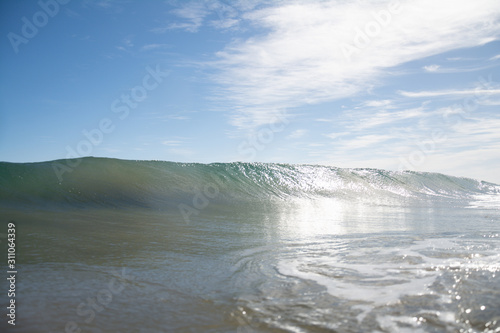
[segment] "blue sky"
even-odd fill
[[[30,162],[91,155],[117,158],[209,163],[234,161],[299,163],[439,172],[500,183],[500,7],[496,0],[458,1],[445,0],[373,1],[269,1],[265,0],[129,1],[77,1],[59,0],[23,1],[5,0],[0,2],[0,25],[3,36],[0,46],[0,161]]]

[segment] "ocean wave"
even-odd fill
[[[260,163],[216,163],[208,164],[155,161],[137,161],[88,157],[77,160],[63,160],[35,163],[0,163],[0,204],[36,207],[40,206],[46,209],[64,207],[137,207],[167,209],[192,200],[198,194],[210,197],[212,201],[224,204],[231,202],[254,202],[287,200],[291,198],[306,198],[331,197],[341,200],[348,200],[377,198],[377,203],[382,198],[431,198],[470,199],[480,197],[498,197],[500,186],[474,179],[454,177],[436,173],[404,171],[397,172],[374,169],[349,169],[327,166]]]

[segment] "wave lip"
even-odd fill
[[[442,174],[410,171],[396,172],[373,169],[345,169],[327,166],[237,162],[204,164],[155,161],[136,161],[88,157],[80,160],[78,166],[65,173],[62,182],[53,166],[57,164],[75,165],[77,160],[63,160],[35,163],[16,163],[0,162],[0,204],[20,206],[41,206],[45,208],[62,207],[150,207],[167,209],[192,200],[196,193],[207,193],[217,203],[285,200],[292,198],[306,198],[329,197],[348,200],[360,198],[367,199],[385,197],[405,199],[409,197],[422,198],[436,197],[454,199],[474,199],[479,206],[498,207],[497,199],[500,194],[500,186],[494,184],[471,179],[448,176]]]

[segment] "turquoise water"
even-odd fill
[[[493,332],[500,331],[500,187],[495,184],[431,173],[393,172],[371,169],[343,169],[320,166],[234,163],[210,165],[86,158],[79,161],[62,161],[28,164],[0,163],[0,206],[6,234],[7,221],[15,221],[18,275],[16,299],[17,305],[16,327],[2,325],[13,332],[288,332]],[[60,174],[61,166],[75,165],[70,170]],[[9,285],[4,281],[0,287],[6,291]]]

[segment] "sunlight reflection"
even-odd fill
[[[389,200],[385,198],[382,203],[377,197],[366,201],[362,198],[351,199],[323,198],[313,199],[298,199],[292,200],[281,206],[277,213],[279,232],[286,238],[290,237],[294,238],[327,235],[335,235],[351,233],[372,233],[390,231],[400,231],[424,227],[414,218],[428,220],[427,215],[433,213],[417,209],[408,208],[408,204],[397,200]]]
[[[341,201],[333,199],[321,199],[315,200],[297,199],[282,208],[279,215],[279,221],[280,231],[285,235],[295,237],[304,237],[322,234],[342,234],[346,232],[343,223],[343,217],[346,213],[346,208]]]
[[[472,198],[475,199],[469,203],[469,207],[467,208],[478,208],[495,209],[499,209],[500,207],[500,194],[479,194],[481,195],[476,195]]]

